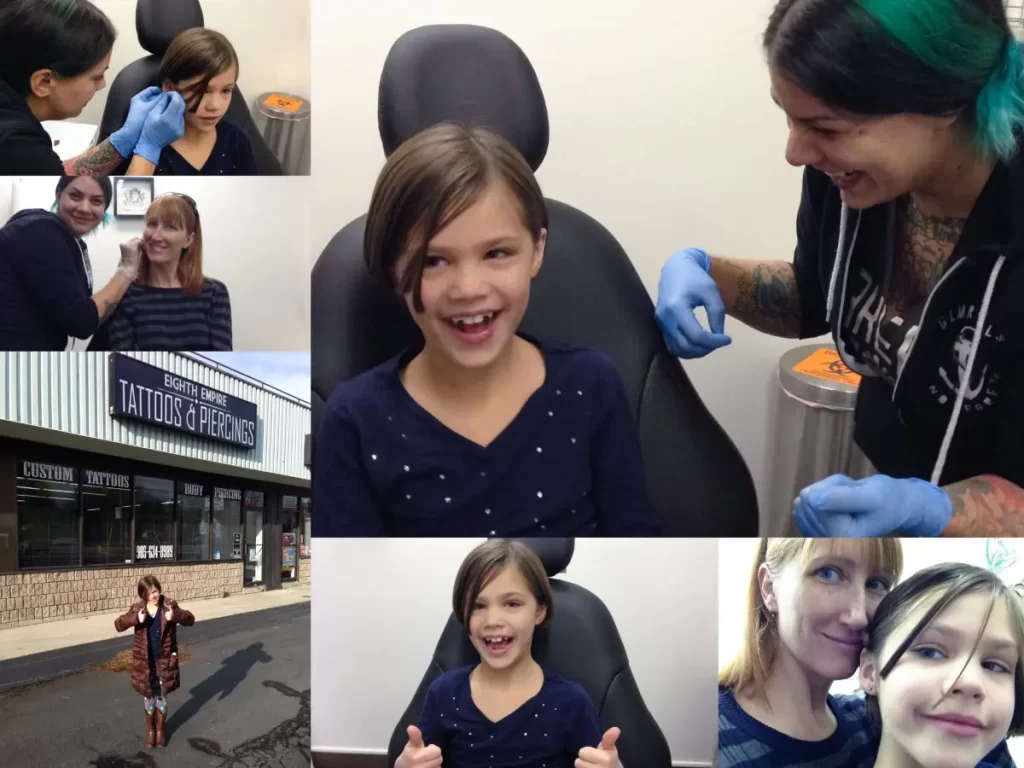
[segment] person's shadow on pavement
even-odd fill
[[[219,694],[220,701],[227,698],[247,675],[251,668],[258,663],[269,663],[274,659],[264,651],[262,642],[257,642],[246,648],[238,651],[222,661],[223,667],[189,690],[190,698],[181,708],[173,709],[165,727],[167,738],[182,726],[208,702]]]

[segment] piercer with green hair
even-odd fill
[[[724,332],[726,313],[760,331],[784,338],[810,338],[830,332],[845,364],[862,375],[855,415],[855,440],[880,473],[862,481],[834,475],[801,491],[792,510],[802,532],[815,536],[940,535],[1020,535],[1024,530],[1024,159],[1024,53],[1010,29],[1002,0],[779,0],[763,35],[773,96],[790,126],[786,160],[805,169],[793,261],[738,260],[692,248],[675,253],[662,269],[656,315],[670,350],[683,359],[699,358],[731,342]],[[710,330],[703,328],[693,310],[704,306]]]

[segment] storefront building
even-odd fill
[[[181,601],[239,593],[246,589],[279,589],[285,582],[310,580],[310,473],[304,462],[310,417],[309,404],[195,355],[172,353],[69,353],[0,353],[0,628],[101,611],[124,610],[136,595],[137,579],[152,572],[161,580],[165,593]]]

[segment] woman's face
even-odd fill
[[[188,125],[197,130],[205,132],[213,131],[225,115],[231,100],[237,78],[237,67],[233,66],[211,79],[198,107],[194,112],[190,109],[186,111],[185,118]],[[205,77],[199,76],[171,85],[165,83],[164,90],[175,90],[181,92],[190,108],[198,94],[194,94],[193,90]]]
[[[786,114],[790,132],[786,148],[786,160],[794,166],[811,166],[829,175],[841,192],[843,202],[853,209],[863,209],[892,200],[925,187],[954,145],[953,117],[937,117],[909,114],[868,118],[851,115],[829,107],[772,69],[771,80],[773,98]]]
[[[149,591],[147,598],[148,605],[158,605],[161,595],[160,590],[155,587],[151,587]]]
[[[773,579],[763,564],[759,572],[762,597],[777,626],[782,649],[817,678],[829,681],[849,678],[857,669],[863,644],[863,634],[878,605],[891,587],[892,575],[871,568],[867,547],[852,541],[835,549],[836,540],[831,548],[827,542],[815,544],[806,563],[799,555],[788,562]]]
[[[52,119],[69,119],[79,116],[98,91],[106,87],[105,75],[110,63],[111,53],[108,53],[95,67],[80,75],[69,78],[60,78],[51,75],[48,81],[47,105]]]
[[[538,605],[521,573],[515,568],[508,567],[498,574],[481,592],[473,603],[469,623],[469,638],[480,655],[482,662],[495,669],[508,669],[530,654],[534,629],[545,619],[546,609]]]
[[[57,215],[76,237],[83,237],[101,224],[107,205],[101,186],[96,179],[89,177],[76,177],[59,195],[57,201]]]
[[[528,305],[531,281],[541,267],[546,237],[545,230],[536,244],[523,222],[519,203],[503,184],[492,184],[479,199],[437,233],[429,243],[422,273],[421,294],[424,312],[415,312],[411,290],[405,297],[412,317],[424,335],[427,347],[441,354],[456,365],[467,368],[482,368],[494,363],[518,329]],[[396,282],[409,263],[412,254],[406,254],[397,264]]]
[[[865,651],[861,672],[862,687],[877,695],[883,726],[883,748],[912,758],[919,765],[940,768],[972,768],[1006,736],[1015,706],[1015,670],[1020,659],[1011,624],[1011,615],[1003,599],[992,602],[991,594],[975,593],[959,597],[941,612],[912,642],[884,680],[877,674],[939,596],[933,596],[914,608],[884,642],[876,660]],[[992,612],[986,625],[984,620],[991,604]],[[985,625],[979,642],[978,632]]]
[[[169,264],[175,264],[180,260],[183,249],[191,246],[194,239],[194,233],[189,233],[184,228],[170,221],[162,221],[155,216],[147,218],[143,234],[143,244],[145,254],[150,263],[162,265]]]

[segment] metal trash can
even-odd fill
[[[257,101],[259,128],[260,132],[271,151],[279,161],[285,174],[290,175],[310,175],[310,128],[311,104],[309,100],[295,95],[279,92],[263,93]]]
[[[774,443],[769,502],[761,523],[763,536],[791,536],[799,534],[792,517],[793,501],[802,489],[837,472],[858,479],[875,473],[874,468],[853,441],[853,421],[859,376],[844,365],[833,345],[805,345],[786,352],[780,359],[778,370],[780,390]]]

